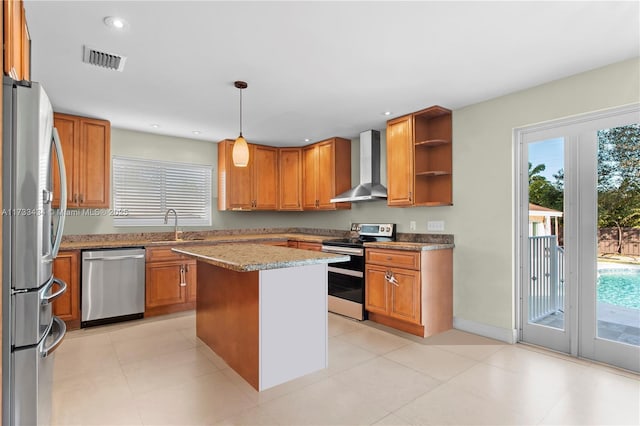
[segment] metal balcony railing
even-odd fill
[[[564,249],[558,245],[556,235],[550,236],[539,236],[529,237],[530,243],[530,259],[529,306],[529,322],[535,322],[553,313],[564,312],[564,300],[565,296],[564,275]]]

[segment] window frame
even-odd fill
[[[112,156],[112,185],[113,227],[142,227],[165,226],[164,217],[167,209],[175,209],[178,215],[178,225],[183,226],[212,226],[212,181],[213,165],[167,161],[134,157],[120,156]],[[158,209],[150,213],[144,213],[145,207],[143,200],[137,206],[131,204],[132,199],[126,200],[118,199],[118,195],[123,191],[119,169],[124,167],[137,168],[139,174],[145,173],[158,179],[154,188],[152,184],[148,187],[159,192]],[[171,182],[177,182],[176,175],[191,175],[197,188],[193,193],[184,193],[184,186],[171,185]],[[190,205],[180,204],[176,197],[184,200],[190,198],[201,201]],[[147,201],[153,200],[153,195],[146,194]],[[145,199],[144,195],[141,190],[140,198]],[[173,178],[167,178],[168,174],[173,174]],[[139,213],[131,215],[132,211]],[[191,214],[184,211],[191,211]]]

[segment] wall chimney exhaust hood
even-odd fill
[[[332,202],[353,202],[383,200],[387,198],[387,190],[384,186],[380,184],[380,132],[376,130],[369,130],[364,132],[360,133],[360,184],[330,200]]]

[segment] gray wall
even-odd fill
[[[417,221],[417,232],[426,233],[427,220],[445,220],[445,232],[455,234],[454,267],[454,313],[456,320],[486,328],[488,334],[509,336],[514,330],[514,228],[513,213],[514,201],[513,151],[512,128],[544,121],[640,101],[640,60],[636,58],[456,110],[453,115],[453,171],[454,205],[450,207],[410,208],[388,208],[384,202],[354,204],[350,211],[328,212],[218,212],[215,208],[218,199],[214,199],[213,229],[299,226],[342,229],[347,229],[351,222],[396,222],[400,232],[409,232],[409,221]],[[114,129],[112,135],[112,154],[217,165],[217,144]],[[69,217],[66,232],[70,234],[150,231],[154,228],[113,228],[109,217]],[[352,141],[352,181],[357,183],[359,174],[357,141]],[[383,182],[387,181],[383,166]],[[214,195],[217,190],[214,176]]]

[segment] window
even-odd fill
[[[163,225],[166,209],[173,208],[178,213],[179,225],[192,226],[211,226],[211,180],[212,166],[195,164],[167,162],[120,157],[113,157],[113,210],[118,213],[114,217],[114,226],[150,226]]]

